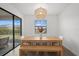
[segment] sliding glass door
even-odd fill
[[[20,39],[22,28],[22,23],[21,18],[20,18],[13,14],[7,11],[2,8],[0,8],[0,56],[3,55],[7,54],[7,53],[13,49],[20,44]]]
[[[12,15],[0,9],[0,55],[2,55],[11,50],[12,48],[13,50],[13,21],[12,17],[14,17]]]
[[[20,45],[20,41],[21,31],[21,27],[22,23],[21,25],[21,19],[15,16],[14,19],[14,32],[15,38],[14,36],[15,40],[15,48],[19,43]]]

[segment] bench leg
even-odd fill
[[[57,56],[60,56],[60,51],[57,51]]]
[[[23,50],[19,50],[19,56],[24,56],[28,53],[27,52]]]
[[[39,52],[36,51],[36,55],[39,55]]]
[[[21,50],[19,50],[19,56],[23,56],[24,54],[25,53]]]
[[[47,56],[48,54],[48,52],[44,52],[44,55]]]
[[[62,57],[64,55],[63,51],[61,51],[60,54]]]

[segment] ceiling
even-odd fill
[[[18,11],[25,15],[34,15],[35,8],[36,9],[40,7],[45,8],[47,11],[48,15],[56,15],[61,13],[64,9],[70,5],[69,3],[40,3],[42,4],[38,3],[15,3],[10,5],[13,5],[16,9],[17,7]]]
[[[7,12],[1,9],[0,10],[0,16],[10,16],[12,15]]]

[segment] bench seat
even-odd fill
[[[42,52],[56,52],[60,54],[62,57],[63,53],[63,46],[21,46],[19,50],[20,57],[21,56],[25,55],[28,51],[29,51]]]

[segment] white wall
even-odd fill
[[[72,4],[64,10],[60,15],[59,17],[60,23],[60,34],[63,34],[64,38],[64,46],[66,47],[74,53],[74,54],[79,55],[79,4]]]
[[[23,35],[27,36],[25,35],[29,36],[31,35],[34,36],[39,36],[39,34],[35,34],[34,29],[34,22],[36,19],[34,16],[30,15],[26,15],[24,16],[23,25]],[[43,33],[43,36],[58,36],[58,31],[59,33],[58,29],[59,31],[58,24],[58,17],[56,16],[49,16],[46,18],[48,26],[47,27],[47,34],[44,35]]]

